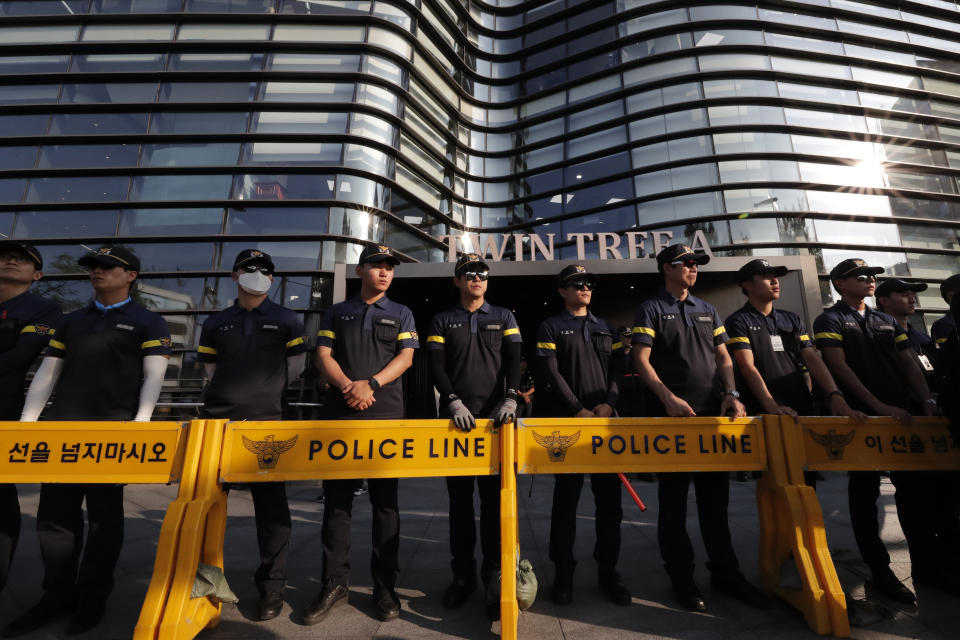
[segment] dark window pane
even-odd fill
[[[217,83],[211,82],[204,83],[198,82],[167,82],[162,84],[160,91],[160,102],[242,102],[251,101],[255,94],[256,82]]]
[[[247,13],[272,13],[275,5],[274,0],[187,0],[186,11],[198,12]]]
[[[267,175],[255,174],[237,176],[233,198],[241,200],[282,200],[290,198],[305,199],[334,199],[335,176],[329,175]]]
[[[235,143],[179,144],[144,144],[141,162],[142,167],[204,166],[231,166],[236,165],[240,149],[240,142]]]
[[[220,233],[224,210],[217,208],[210,209],[154,209],[126,210],[121,212],[119,235],[207,235]]]
[[[232,234],[269,234],[292,233],[300,232],[313,234],[326,232],[328,227],[328,209],[324,207],[316,208],[267,208],[229,209],[228,214],[226,232]]]
[[[22,179],[0,179],[0,203],[16,203],[21,201],[23,196],[26,181]]]
[[[186,310],[200,308],[206,278],[137,278],[137,301],[145,307],[157,312]],[[174,324],[168,323],[175,346],[194,346],[185,344],[187,335],[192,337],[197,318],[190,316],[175,316]],[[181,336],[180,340],[175,339],[178,334]]]
[[[0,212],[0,233],[0,237],[10,236],[12,233],[12,228],[15,214],[12,212]]]
[[[90,72],[127,72],[158,71],[163,70],[166,60],[166,54],[99,54],[79,55],[75,56],[71,71]]]
[[[56,103],[60,90],[58,85],[6,85],[0,93],[0,104],[37,104]]]
[[[117,221],[117,211],[48,211],[20,212],[17,217],[14,235],[21,238],[42,237],[101,237],[112,236],[116,233]]]
[[[147,113],[112,113],[86,114],[79,113],[75,114],[53,114],[50,129],[50,135],[74,135],[128,133],[142,133],[146,131],[147,125]]]
[[[209,241],[200,243],[152,243],[127,245],[141,260],[142,271],[189,271],[210,270],[213,263],[215,251],[215,245]]]
[[[269,254],[278,270],[314,270],[318,268],[322,242],[318,241],[310,242],[297,241],[253,242],[247,241],[245,242],[224,242],[221,254],[220,270],[228,271],[232,268],[233,260],[240,251],[250,248],[258,249]]]
[[[637,221],[635,207],[629,206],[573,218],[562,222],[562,237],[566,238],[568,233],[595,232],[607,232],[618,231],[635,226]],[[626,253],[625,242],[620,248],[622,252]]]
[[[45,277],[33,287],[32,292],[57,303],[65,314],[84,306],[93,298],[93,292],[88,280],[55,280]],[[46,254],[51,247],[44,247],[45,264],[44,269],[45,274],[57,273],[48,262]],[[76,262],[73,258],[67,256],[66,260]]]
[[[150,133],[241,133],[247,130],[248,112],[162,112],[151,115]]]
[[[575,186],[584,182],[599,179],[619,173],[630,170],[630,156],[624,152],[569,166],[564,171],[564,181],[566,186]]]
[[[161,175],[157,176],[139,176],[134,178],[130,200],[149,201],[220,200],[228,196],[232,177],[228,175],[178,175],[172,176]]]
[[[0,169],[32,169],[36,159],[37,151],[37,147],[33,146],[15,146],[11,147],[0,147]]]
[[[155,102],[156,94],[156,83],[118,83],[96,84],[64,84],[62,96],[60,102],[66,104],[97,103],[136,103],[140,102],[151,103]]]
[[[59,145],[42,147],[38,167],[42,168],[107,167],[136,167],[139,144],[115,144],[113,145]]]
[[[94,0],[91,9],[91,13],[156,13],[175,12],[181,10],[182,0]]]
[[[88,0],[18,0],[0,3],[0,16],[37,15],[70,15],[87,12]]]
[[[566,199],[564,213],[579,211],[614,203],[619,201],[633,198],[633,188],[631,179],[627,178],[566,193]]]
[[[260,53],[186,53],[182,54],[174,54],[171,59],[169,70],[178,71],[240,71],[259,70],[263,69],[264,55]]]
[[[125,200],[129,181],[128,177],[118,176],[99,176],[97,177],[77,177],[35,178],[31,179],[27,195],[27,202],[107,202]]]
[[[45,245],[42,249],[44,260],[44,274],[54,274],[85,273],[85,270],[78,266],[77,260],[89,251],[89,246],[79,243],[63,245]],[[89,281],[83,280],[73,290],[77,295],[76,300],[84,302],[92,298],[92,292]]]
[[[17,136],[42,135],[46,132],[49,116],[45,114],[41,115],[14,115],[0,116],[0,136],[6,137]]]
[[[53,73],[65,71],[69,60],[69,54],[49,56],[6,56],[0,57],[0,74],[45,73]]]

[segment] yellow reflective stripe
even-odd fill
[[[141,343],[141,349],[147,349],[155,347],[160,347],[163,343],[159,340],[151,340]]]
[[[518,334],[520,333],[519,328],[515,327],[514,328],[510,328],[503,331],[503,336],[507,336],[511,335]]]
[[[715,338],[725,332],[725,328],[722,324],[721,326],[714,330],[713,334]]]
[[[319,330],[317,334],[318,337],[324,337],[332,339],[336,339],[335,333],[333,331],[325,330]]]
[[[541,349],[556,350],[556,344],[547,342],[536,342],[536,348]]]
[[[49,346],[53,347],[60,350],[64,350],[66,349],[66,345],[62,342],[55,340],[51,339],[49,343]]]
[[[304,343],[304,339],[302,337],[298,337],[296,338],[291,340],[286,343],[286,348],[288,348],[296,346]]]
[[[430,335],[427,339],[428,343],[432,342],[441,343],[441,344],[445,343],[445,339],[443,336],[435,335]]]
[[[27,325],[21,329],[20,334],[28,333],[37,333],[36,325]],[[52,329],[49,329],[49,335],[52,335],[56,332]]]
[[[398,334],[398,336],[397,340],[399,341],[408,339],[412,339],[414,333],[410,332],[403,332]]]
[[[800,340],[803,341],[808,341],[810,340],[809,335],[805,334],[801,334],[800,336]]]
[[[830,339],[840,341],[844,340],[842,334],[830,332],[819,332],[814,335],[815,340],[826,339]]]
[[[218,353],[216,348],[199,345],[198,348],[198,352],[208,354],[215,355]]]
[[[618,342],[613,343],[612,348],[612,350],[615,350],[623,348],[623,343],[618,341]]]
[[[900,335],[895,337],[895,343],[899,343],[905,340],[908,340],[908,336],[906,334],[902,334]]]
[[[945,343],[947,340],[947,338],[937,338],[935,341],[937,345]]]
[[[750,339],[747,337],[733,337],[729,339],[729,343],[741,343],[750,344]]]
[[[633,328],[632,331],[633,334],[646,334],[652,336],[650,337],[655,337],[656,333],[652,328],[638,326]]]

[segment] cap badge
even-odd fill
[[[383,253],[389,254],[390,252],[390,248],[384,245],[378,245],[378,249]]]
[[[111,255],[111,250],[113,250],[109,247],[103,247],[99,249],[98,249],[96,253],[98,255],[107,255],[107,256]]]
[[[855,258],[854,263],[855,264],[859,267],[867,266],[865,262],[861,259],[856,259]]]
[[[586,271],[585,267],[581,265],[576,265],[574,270],[578,273],[585,273]]]
[[[263,256],[262,252],[258,250],[251,250],[250,255],[251,258],[258,258]]]

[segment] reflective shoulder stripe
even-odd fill
[[[612,344],[612,350],[617,350],[623,348],[623,343],[619,341]]]
[[[66,350],[66,345],[62,342],[55,340],[51,339],[49,343],[49,346],[53,347],[60,350]]]
[[[507,336],[511,335],[518,334],[520,333],[519,328],[515,327],[514,328],[510,328],[503,331],[503,336]]]
[[[556,344],[547,342],[536,342],[536,348],[541,349],[556,350]]]
[[[803,341],[809,341],[810,339],[809,335],[805,334],[801,334],[800,336],[800,340]]]
[[[716,337],[720,335],[725,332],[725,328],[722,324],[720,327],[716,328],[713,332],[714,337]]]
[[[215,355],[218,353],[216,348],[199,345],[198,348],[198,352],[208,354]]]
[[[413,333],[411,332],[403,332],[398,334],[397,340],[399,341],[413,338]]]
[[[441,343],[441,344],[445,343],[445,339],[443,336],[435,335],[430,335],[427,339],[428,343],[432,342]]]
[[[163,343],[159,340],[149,340],[141,343],[141,349],[147,349],[155,347],[160,347]]]
[[[905,340],[908,340],[908,336],[906,334],[902,334],[900,335],[895,337],[895,343],[899,343]]]
[[[818,332],[820,333],[815,333],[814,338],[815,340],[826,339],[830,339],[842,342],[843,338],[842,334],[830,332]]]
[[[947,338],[937,338],[935,341],[937,345],[945,343],[947,340]]]
[[[318,337],[324,337],[332,339],[336,339],[335,333],[333,331],[325,330],[319,330],[317,334]]]
[[[750,344],[750,340],[749,337],[741,337],[733,337],[729,339],[729,343],[734,343],[732,344],[741,343]]]
[[[304,343],[304,341],[302,337],[298,337],[291,340],[286,343],[286,348],[288,348],[299,345]]]
[[[28,325],[24,327],[23,327],[20,332],[21,334],[26,333],[36,333],[36,329],[35,325]]]
[[[652,337],[656,337],[656,332],[651,328],[639,326],[637,327],[633,327],[632,332],[634,334],[646,334]]]

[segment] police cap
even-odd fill
[[[558,286],[563,287],[573,281],[584,281],[592,283],[596,283],[598,279],[597,275],[587,272],[585,265],[573,264],[565,267],[558,276]]]
[[[863,260],[859,258],[850,258],[842,261],[836,265],[830,273],[830,280],[835,281],[860,275],[876,275],[883,272],[885,268],[879,267],[871,267]]]
[[[739,283],[750,280],[756,275],[773,275],[779,278],[786,274],[789,269],[785,266],[774,266],[764,259],[755,259],[746,263],[739,269],[737,274]]]
[[[476,253],[463,253],[457,261],[456,263],[454,272],[455,276],[460,276],[462,272],[469,268],[472,270],[484,270],[489,271],[489,266],[485,263],[480,255]]]
[[[710,260],[710,256],[705,253],[695,253],[689,246],[678,243],[667,247],[663,249],[657,254],[656,258],[658,266],[662,270],[663,265],[676,261],[694,260],[698,265],[706,265]]]
[[[254,249],[245,249],[238,254],[234,262],[232,271],[237,272],[243,265],[255,262],[262,263],[268,266],[271,270],[275,270],[275,266],[270,255],[260,250]]]
[[[894,292],[903,292],[907,291],[920,292],[925,291],[929,286],[925,283],[913,283],[894,278],[892,279],[887,279],[877,286],[875,293],[875,297],[884,297],[889,295]]]
[[[109,268],[119,266],[128,271],[134,271],[139,272],[141,266],[139,258],[126,248],[119,246],[111,246],[107,245],[86,254],[78,260],[78,265],[91,268],[98,266],[103,266]]]
[[[374,244],[366,246],[361,253],[359,259],[358,264],[387,262],[388,263],[395,266],[401,262],[395,255],[392,249],[385,245]]]
[[[43,262],[40,252],[32,245],[15,241],[2,241],[0,244],[0,251],[18,251],[28,256],[33,262],[37,270],[42,270]]]

